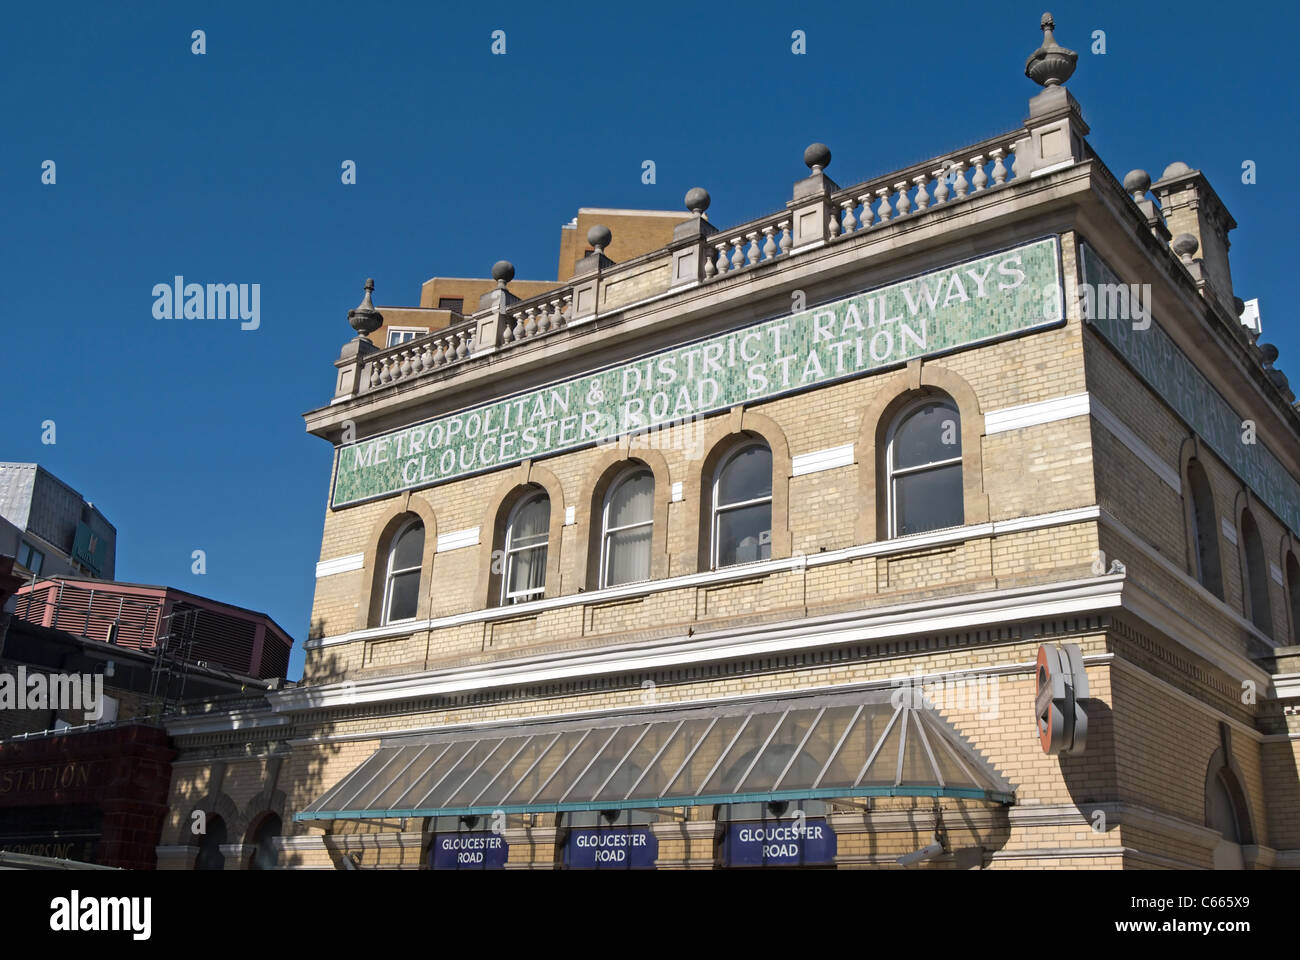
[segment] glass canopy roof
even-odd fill
[[[1014,789],[925,701],[910,690],[888,689],[850,694],[741,702],[564,721],[549,721],[382,741],[377,751],[294,819],[298,820],[388,818],[671,807],[757,801],[889,795],[966,797],[1014,803]]]

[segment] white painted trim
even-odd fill
[[[476,526],[438,535],[437,539],[436,552],[440,553],[479,544],[480,527]]]
[[[362,569],[364,565],[364,553],[357,553],[319,562],[316,566],[316,578],[318,579],[336,574]]]
[[[374,732],[318,735],[286,739],[285,743],[291,747],[312,744],[327,744],[375,740],[379,737],[393,737],[480,730],[521,724],[540,719],[550,722],[571,722],[596,717],[603,718],[739,704],[770,699],[774,693],[765,691],[716,697],[697,697],[660,703],[650,706],[636,704],[619,707],[601,707],[553,713],[530,714],[505,720],[468,721],[460,724],[441,724],[389,729],[378,735]],[[876,680],[826,684],[804,687],[792,686],[775,694],[784,697],[804,697],[899,688],[906,684],[936,683],[949,678],[1009,676],[1017,674],[1033,675],[1037,664],[1031,660],[939,672],[898,674]],[[1111,653],[1084,656],[1086,666],[1105,665],[1114,657]],[[892,661],[911,662],[914,653],[882,655],[876,662]],[[1019,638],[992,647],[1021,643]],[[209,761],[188,761],[200,764]]]
[[[792,247],[789,255],[812,251],[828,245],[826,240],[819,240],[800,246]]]
[[[1181,496],[1182,490],[1181,477],[1178,471],[1167,463],[1095,397],[1091,397],[1090,409],[1092,416],[1137,457],[1160,479]]]
[[[985,414],[985,434],[990,435],[1031,426],[1090,414],[1090,396],[1087,392],[1044,401],[994,410]]]
[[[1189,589],[1196,593],[1201,600],[1231,620],[1239,628],[1270,648],[1278,645],[1237,611],[1215,596],[1195,579],[1151,546],[1108,511],[1101,510],[1101,523],[1122,536],[1148,559],[1153,561]],[[1175,631],[1172,635],[1179,636],[1184,645],[1206,659],[1239,676],[1256,678],[1263,687],[1267,682],[1267,674],[1252,661],[1230,651],[1193,621],[1187,618],[1184,612],[1168,606],[1161,600],[1160,607],[1176,614],[1181,632]],[[1169,633],[1168,616],[1149,621]],[[1188,630],[1202,639],[1201,645],[1188,641],[1186,635]],[[1221,659],[1228,656],[1233,666],[1223,666]],[[1143,617],[1154,616],[1148,609],[1138,614]]]
[[[1027,530],[1039,529],[1045,526],[1061,525],[1098,519],[1100,510],[1096,505],[1059,511],[1049,514],[994,521],[992,525],[994,535]],[[1054,519],[1054,523],[1046,524],[1041,521],[1049,517]]]
[[[555,597],[502,607],[491,607],[394,626],[373,627],[305,642],[305,649],[318,649],[344,643],[407,636],[415,632],[511,618],[579,605],[646,596],[681,588],[722,584],[790,570],[868,557],[904,553],[937,545],[961,543],[969,539],[992,536],[1007,532],[1047,528],[1098,519],[1099,507],[1091,506],[1045,514],[935,531],[826,552],[732,566],[721,569]]]
[[[1030,174],[1031,178],[1043,176],[1073,166],[1076,162],[1072,157],[1065,160],[1045,167],[1033,170]]]
[[[1238,545],[1238,540],[1237,531],[1233,523],[1231,523],[1227,517],[1221,515],[1221,528],[1224,538],[1235,546]]]
[[[615,648],[562,653],[432,672],[415,676],[351,681],[268,693],[267,699],[276,713],[463,693],[623,673],[675,669],[697,664],[767,656],[920,634],[950,632],[1028,619],[1054,618],[1119,608],[1123,603],[1124,576],[1107,575],[1041,586],[998,590],[890,605],[847,616],[817,618],[770,625],[754,625]]]
[[[677,482],[673,482],[671,486],[671,502],[682,502],[684,498],[684,487],[683,482],[679,481]]]
[[[1285,587],[1285,579],[1282,569],[1276,564],[1270,561],[1269,565],[1271,578],[1280,586]]]
[[[1252,725],[1246,724],[1236,719],[1149,672],[1143,668],[1121,657],[1115,657],[1112,667],[1141,677],[1145,682],[1157,685],[1168,695],[1182,701],[1195,709],[1229,725],[1238,734],[1255,742],[1263,742],[1265,736]]]
[[[800,476],[848,465],[854,464],[854,443],[847,444],[798,455],[792,458],[792,476]]]
[[[1272,679],[1277,699],[1300,699],[1300,673],[1274,674]],[[1290,736],[1300,738],[1300,730]]]

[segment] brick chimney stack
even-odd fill
[[[1206,289],[1202,289],[1203,295],[1211,296],[1234,318],[1240,315],[1234,297],[1228,255],[1230,244],[1227,233],[1236,228],[1237,224],[1203,174],[1180,161],[1167,166],[1161,178],[1150,187],[1159,200],[1165,221],[1172,235],[1189,234],[1197,238]]]

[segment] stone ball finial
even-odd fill
[[[494,264],[491,271],[492,278],[497,281],[498,288],[504,288],[508,283],[512,281],[515,275],[515,269],[513,264],[507,260],[501,260]]]
[[[699,187],[689,189],[684,200],[686,208],[696,215],[697,217],[707,210],[711,202],[711,198],[707,190]]]
[[[805,149],[803,157],[804,163],[810,168],[813,175],[821,173],[831,162],[831,151],[825,143],[815,142]]]
[[[1279,354],[1278,348],[1273,344],[1269,343],[1259,343],[1258,347],[1263,365],[1267,367],[1271,366],[1278,358]]]
[[[598,254],[602,254],[605,248],[609,245],[612,240],[612,233],[608,227],[604,225],[597,224],[591,227],[587,233],[587,241],[594,248],[594,252]]]
[[[1195,236],[1189,233],[1183,233],[1175,237],[1172,243],[1172,250],[1184,260],[1190,260],[1195,254],[1199,248],[1199,241]]]
[[[1177,161],[1167,166],[1162,174],[1161,179],[1168,179],[1174,177],[1183,175],[1191,172],[1191,168],[1185,163],[1181,161]]]
[[[1050,13],[1044,13],[1040,20],[1040,26],[1044,34],[1043,44],[1026,60],[1025,75],[1041,86],[1048,87],[1062,85],[1074,72],[1079,54],[1056,43],[1053,32],[1055,28],[1054,19]]]
[[[1123,182],[1124,189],[1130,194],[1135,201],[1142,201],[1150,187],[1151,179],[1148,173],[1141,169],[1134,169],[1125,176]]]
[[[1234,308],[1237,316],[1241,317],[1244,312],[1246,307],[1244,300],[1239,297],[1233,297]]]
[[[375,309],[372,300],[372,294],[375,286],[372,278],[367,278],[364,287],[365,292],[362,300],[358,306],[348,312],[348,322],[360,337],[366,337],[383,324],[383,315]]]

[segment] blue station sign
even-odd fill
[[[564,848],[564,864],[572,869],[654,869],[658,854],[658,842],[650,828],[576,828],[571,830]]]
[[[722,844],[722,863],[734,867],[819,865],[833,863],[837,850],[836,835],[824,818],[811,818],[804,821],[784,821],[742,822],[729,824]]]
[[[489,832],[460,832],[436,835],[430,857],[431,868],[436,870],[453,869],[503,869],[508,857],[508,845],[501,835]]]

